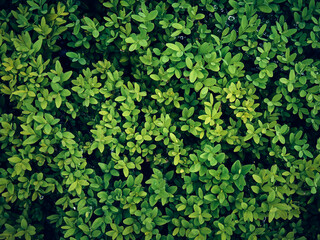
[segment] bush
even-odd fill
[[[313,0],[266,0],[136,1],[132,0],[88,1],[67,0],[63,1],[36,0],[24,1],[13,0],[9,3],[1,1],[0,24],[1,83],[0,108],[0,163],[0,239],[168,239],[319,239],[320,183],[320,77],[319,73],[320,3]]]

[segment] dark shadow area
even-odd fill
[[[318,48],[313,48],[311,47],[313,46],[309,45],[303,48],[303,59],[300,60],[310,59],[309,58],[314,60],[315,63],[316,60],[320,60],[320,49]],[[299,58],[299,53],[298,56]]]
[[[63,69],[63,72],[65,72],[73,70],[73,69],[71,66],[72,62],[70,58],[68,57],[67,57],[66,53],[70,51],[74,51],[74,49],[67,46],[67,42],[68,43],[66,39],[59,39],[56,41],[56,45],[60,47],[60,50],[52,53],[52,56],[49,56],[49,59],[53,59],[58,58],[58,59],[60,62]]]
[[[54,201],[51,197],[50,199],[50,195],[46,195],[44,200],[42,200],[46,203],[41,205],[43,206],[41,207],[45,218],[43,222],[43,230],[39,233],[44,235],[44,239],[52,240],[56,240],[63,236],[56,231],[56,229],[55,224],[51,224],[47,217],[54,214],[58,214],[57,213],[55,210],[55,204],[56,198]]]
[[[88,17],[93,18],[95,18],[101,22],[103,21],[103,16],[106,16],[109,9],[103,6],[103,4],[98,0],[92,0],[88,1],[84,0],[79,0],[81,1],[77,1],[80,3],[78,9],[79,10]]]
[[[10,101],[10,99],[9,95],[6,95],[1,92],[0,95],[0,114],[13,114],[13,116],[20,116],[21,114],[21,110],[16,109],[16,104],[13,103],[15,102]]]
[[[141,165],[141,171],[140,171],[143,175],[143,180],[141,184],[144,188],[148,188],[149,186],[150,185],[145,183],[145,182],[150,179],[152,174],[153,174],[153,172],[152,168],[151,163],[150,161],[146,161],[146,159],[144,159],[143,163]]]

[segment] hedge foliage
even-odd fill
[[[188,239],[250,239],[319,239],[320,186],[320,74],[320,3],[313,0],[265,0],[137,1],[133,0],[87,1],[13,0],[0,2],[0,53],[1,57],[0,108],[0,239],[117,239],[155,239],[159,240]]]

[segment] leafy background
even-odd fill
[[[320,146],[319,130],[320,91],[319,62],[320,2],[299,0],[145,1],[124,0],[104,1],[54,1],[38,0],[14,1],[0,1],[0,53],[1,57],[0,134],[1,151],[0,156],[0,239],[232,239],[319,239],[319,222]]]

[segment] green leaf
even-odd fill
[[[144,18],[140,17],[142,16],[136,15],[132,15],[131,17],[135,20],[139,22],[144,22],[145,21]]]
[[[190,167],[190,172],[198,172],[199,171],[201,167],[201,163],[199,162],[194,164]]]
[[[87,226],[89,225],[83,224],[82,224],[78,226],[85,234],[88,234],[90,231],[89,227]]]
[[[147,21],[152,21],[153,20],[157,17],[158,13],[158,11],[156,10],[151,11],[148,15],[147,19],[149,20]]]
[[[241,170],[241,164],[239,160],[238,160],[232,165],[231,170],[231,172],[235,174],[239,174]]]
[[[158,217],[156,219],[155,217],[154,223],[155,221],[156,225],[160,226],[164,225],[170,221],[168,220],[166,220],[162,218]]]
[[[81,65],[85,65],[86,64],[86,60],[84,58],[80,58],[79,61],[79,62]]]
[[[48,135],[51,133],[52,128],[50,124],[46,124],[44,128],[44,133]]]
[[[91,228],[94,230],[98,229],[102,224],[104,222],[102,217],[98,217],[100,218],[95,219],[93,223],[92,224]]]
[[[75,138],[74,134],[73,134],[70,132],[63,132],[62,134],[64,138],[69,138],[67,139]]]
[[[91,28],[95,28],[95,24],[90,18],[86,17],[84,17],[84,20],[87,25]]]
[[[173,23],[172,26],[173,27],[176,29],[182,30],[183,28],[183,26],[181,24],[177,23]]]
[[[71,76],[73,72],[71,71],[67,71],[69,72],[63,73],[63,75],[61,77],[61,81],[64,82],[68,80]],[[68,90],[66,91],[71,92],[69,90],[65,89],[62,91]],[[70,95],[65,95],[67,96],[71,95],[69,94]]]
[[[208,235],[213,231],[209,228],[207,227],[203,227],[200,229],[200,233],[206,235]]]
[[[132,218],[127,218],[123,220],[123,223],[127,225],[131,225],[136,221]]]
[[[36,135],[33,135],[29,137],[22,143],[23,146],[30,145],[35,143],[42,138],[40,138],[40,137]]]
[[[171,49],[175,51],[181,52],[179,51],[181,51],[179,47],[176,45],[171,43],[167,43],[166,46]]]
[[[99,36],[99,31],[98,30],[94,30],[92,33],[92,34],[94,38],[98,38]]]
[[[192,229],[189,234],[188,237],[190,238],[194,238],[199,235],[199,230],[197,229]]]
[[[186,66],[190,69],[192,69],[193,68],[193,64],[191,59],[188,57],[186,59]]]
[[[192,70],[190,74],[190,81],[191,83],[195,82],[197,78],[197,74],[195,70]]]
[[[62,99],[60,95],[61,94],[58,94],[55,100],[55,104],[57,108],[61,108],[60,107],[62,103]]]
[[[275,199],[275,191],[272,190],[269,194],[267,200],[269,202],[273,202]]]
[[[122,233],[124,236],[129,234],[133,232],[133,227],[131,226],[127,226]]]
[[[27,219],[22,219],[21,224],[21,228],[25,230],[27,229],[28,225],[27,221],[25,220]]]
[[[313,181],[309,178],[307,177],[305,180],[307,184],[311,187],[315,186],[314,185]]]
[[[271,208],[270,212],[269,210],[268,222],[271,223],[275,216],[276,209],[275,208]]]
[[[42,124],[46,124],[47,123],[45,119],[41,116],[33,116],[33,119],[39,123]]]
[[[70,192],[76,189],[78,182],[76,181],[72,183],[68,189],[69,193]]]
[[[51,86],[54,92],[58,93],[59,91],[63,90],[63,89],[59,83],[57,83],[51,82]]]
[[[156,81],[159,81],[160,79],[160,77],[159,76],[155,74],[152,74],[151,73],[150,78]]]
[[[134,184],[134,180],[132,175],[129,175],[129,176],[126,181],[126,183],[129,188],[133,186]]]
[[[258,8],[261,12],[266,13],[271,13],[272,11],[272,10],[269,6],[264,4],[265,5],[259,5]]]
[[[210,87],[216,84],[216,80],[213,78],[208,78],[204,80],[203,83],[205,86]]]
[[[243,15],[241,21],[241,26],[244,30],[248,25],[248,21],[246,15]]]
[[[236,69],[234,65],[230,65],[228,66],[228,70],[229,70],[231,74],[235,74],[236,70]]]
[[[124,176],[127,177],[128,177],[129,173],[129,171],[128,167],[125,166],[123,169]]]
[[[98,148],[101,153],[103,153],[105,147],[103,143],[101,142],[99,142],[98,147]]]
[[[258,183],[262,184],[262,180],[261,177],[255,174],[251,176],[253,177],[253,179]]]
[[[8,180],[4,178],[0,178],[0,185],[6,185],[9,181]]]
[[[42,43],[43,41],[41,37],[33,44],[33,48],[35,51],[35,53],[39,52],[42,46]]]
[[[64,238],[68,238],[73,235],[74,235],[76,229],[74,228],[70,228],[69,231],[68,229],[64,235]]]
[[[204,196],[204,199],[210,201],[211,202],[215,200],[216,199],[214,195],[212,194],[208,194]]]
[[[259,193],[259,187],[257,186],[251,186],[252,191],[257,194]]]
[[[220,187],[218,185],[214,185],[211,189],[211,192],[214,194],[218,194],[220,191]]]
[[[71,95],[71,92],[67,89],[63,89],[60,94],[62,95],[60,96],[66,97]]]
[[[120,102],[126,100],[126,97],[124,96],[119,96],[115,98],[115,101]]]
[[[66,55],[67,56],[71,58],[79,59],[78,58],[78,54],[74,52],[67,52]]]

